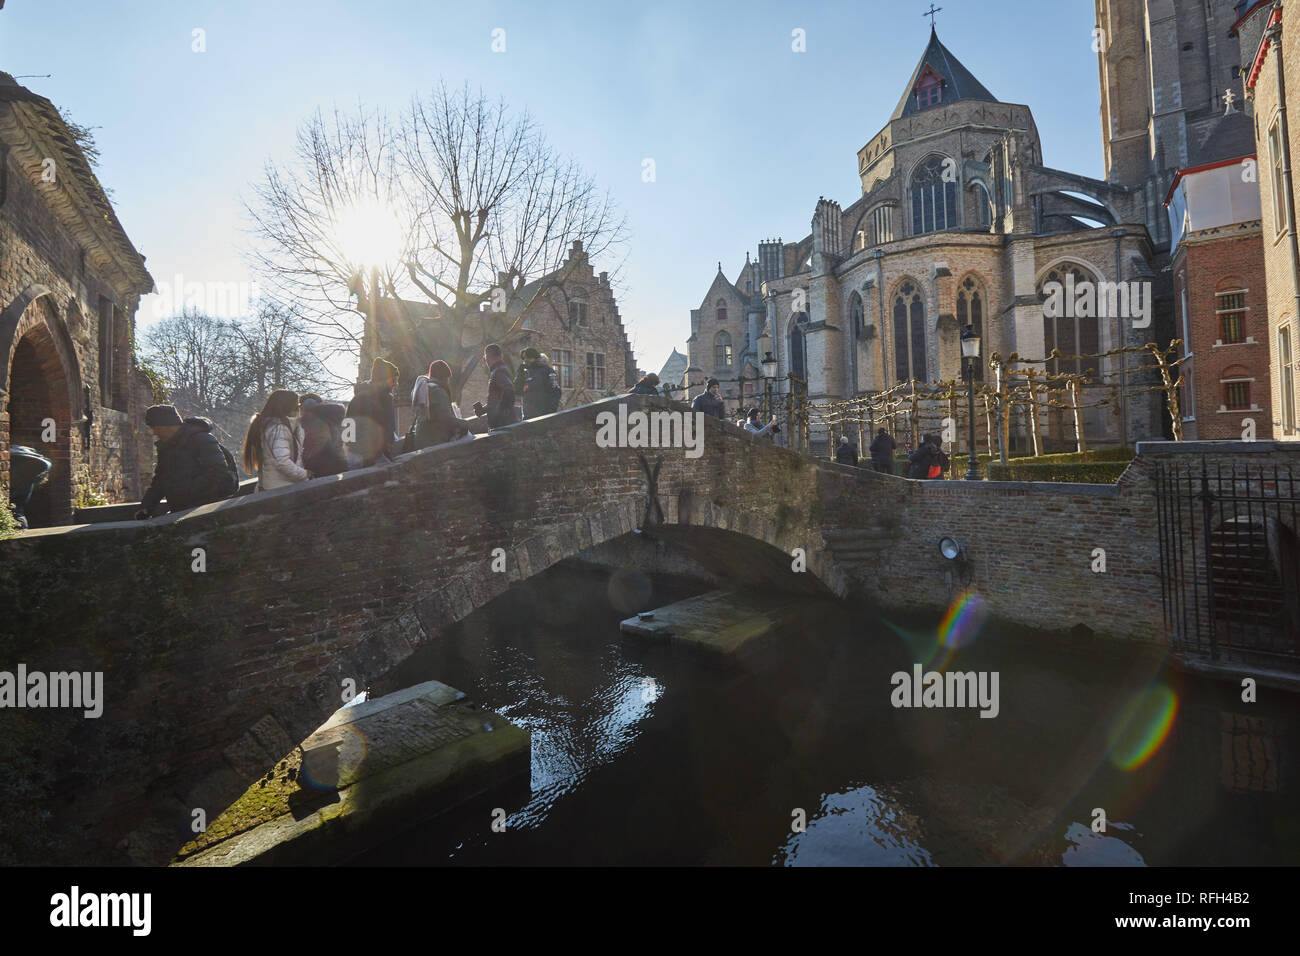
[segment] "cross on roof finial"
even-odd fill
[[[943,9],[941,8],[936,8],[932,2],[931,4],[931,8],[923,13],[923,16],[930,16],[932,23],[932,29],[934,29],[935,19],[935,15]]]

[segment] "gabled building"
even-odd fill
[[[674,348],[658,374],[661,382],[675,386],[681,386],[684,382],[686,372],[689,366],[689,358]]]
[[[546,354],[556,370],[562,390],[561,408],[568,408],[628,390],[636,382],[636,362],[607,272],[595,273],[581,240],[574,240],[563,263],[552,273],[526,282],[501,274],[497,284],[505,293],[505,319],[511,323],[523,315],[519,331],[507,342],[502,342],[512,373],[518,367],[520,350],[531,345]],[[451,332],[435,304],[380,298],[375,329],[367,328],[360,356],[359,380],[367,379],[373,357],[384,357],[398,366],[401,382],[395,396],[399,412],[399,433],[410,424],[410,390],[415,377],[425,372],[431,361],[448,355]],[[488,373],[481,360],[463,385],[459,406],[466,417],[471,416],[474,403],[487,401]]]
[[[11,445],[29,446],[54,462],[47,483],[38,489],[27,511],[32,526],[67,523],[78,500],[92,494],[115,502],[137,500],[151,478],[153,441],[142,420],[153,391],[133,363],[134,320],[140,297],[155,285],[70,130],[52,103],[0,72],[0,499],[10,497]]]

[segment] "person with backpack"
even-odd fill
[[[141,520],[171,511],[178,511],[231,497],[237,492],[239,481],[235,460],[212,433],[212,421],[196,417],[183,419],[173,405],[155,405],[146,410],[145,421],[156,439],[157,463],[152,481],[134,517]]]
[[[258,490],[270,490],[309,480],[310,475],[301,462],[305,434],[299,422],[299,400],[296,392],[277,388],[270,394],[262,410],[251,418],[243,445],[242,457],[245,471],[258,473]]]
[[[521,396],[524,419],[535,418],[558,410],[558,399],[560,391],[557,374],[539,350],[531,346],[523,349],[520,354],[521,362],[514,380],[514,392]]]
[[[305,393],[301,399],[301,424],[303,431],[302,464],[312,478],[340,473],[347,470],[348,464],[342,438],[342,424],[347,408],[341,403],[323,401],[316,393]]]
[[[415,418],[411,430],[411,451],[453,441],[462,437],[470,431],[470,424],[458,416],[453,408],[450,398],[451,368],[445,361],[437,360],[430,364],[427,375],[418,376],[412,392],[412,406]]]
[[[869,445],[869,451],[875,471],[893,475],[896,444],[894,438],[882,427]]]
[[[908,477],[916,479],[942,479],[949,463],[948,456],[943,452],[938,436],[926,434],[917,450],[910,455]]]

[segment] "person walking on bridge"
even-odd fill
[[[760,411],[757,407],[753,407],[748,410],[747,418],[744,423],[745,430],[757,436],[767,436],[770,440],[776,432],[780,430],[773,415],[767,425],[760,425]]]
[[[498,428],[518,421],[515,405],[516,392],[500,344],[493,343],[486,346],[483,354],[484,360],[489,370],[488,398],[484,412],[490,428]]]
[[[456,415],[450,400],[451,368],[445,361],[437,360],[429,365],[428,375],[418,377],[412,396],[412,406],[415,413],[415,421],[413,425],[413,450],[450,442],[460,438],[470,431],[470,424]]]
[[[246,471],[258,473],[258,490],[270,490],[309,480],[310,474],[302,465],[302,455],[304,447],[304,432],[299,420],[299,397],[291,390],[276,389],[270,394],[262,410],[251,418],[243,446],[243,462]]]
[[[353,445],[362,467],[373,465],[382,458],[391,458],[398,441],[396,434],[396,414],[392,393],[399,380],[399,374],[396,366],[382,358],[375,358],[372,364],[370,380],[357,385],[353,399],[347,405],[347,415],[355,425]]]
[[[692,404],[692,409],[720,419],[725,418],[725,405],[719,394],[720,388],[720,381],[715,378],[710,378],[707,382],[705,391],[700,395],[696,397]]]
[[[630,394],[637,394],[655,396],[660,396],[659,385],[659,376],[655,373],[651,372],[642,377],[630,390]]]
[[[232,497],[238,490],[239,479],[234,460],[212,433],[212,424],[208,419],[194,417],[183,420],[173,405],[155,405],[147,409],[144,421],[156,438],[157,463],[152,481],[135,515],[140,520],[170,511],[177,511]]]

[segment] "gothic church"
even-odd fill
[[[1039,135],[1029,106],[999,101],[943,44],[932,26],[929,41],[889,120],[856,155],[862,194],[846,206],[825,197],[816,201],[810,234],[795,242],[763,241],[733,283],[720,269],[692,319],[686,380],[693,396],[709,376],[728,381],[723,395],[739,405],[758,404],[763,392],[761,362],[769,350],[777,363],[778,389],[789,391],[789,373],[806,382],[808,400],[820,404],[879,392],[903,381],[938,383],[962,378],[960,332],[969,323],[982,338],[982,355],[1017,353],[1045,373],[1093,373],[1091,397],[1112,399],[1083,413],[1090,443],[1109,444],[1162,436],[1161,393],[1147,390],[1151,369],[1138,369],[1143,356],[1045,361],[1055,347],[1064,356],[1088,355],[1154,340],[1169,320],[1162,259],[1148,231],[1145,186],[1104,182],[1043,166]],[[1141,283],[1158,297],[1150,324],[1129,317],[1044,315],[1044,284],[1077,281]],[[1039,422],[1049,450],[1072,450],[1070,415],[1044,409]],[[1025,446],[1026,421],[1012,424],[1011,444]],[[813,429],[813,451],[825,453],[828,434]],[[1120,380],[1128,394],[1114,400]]]

